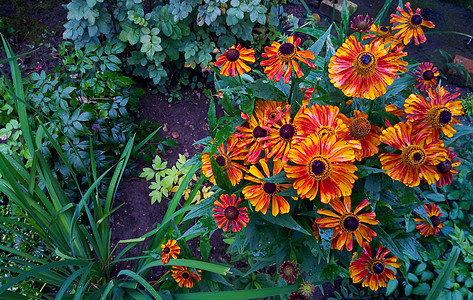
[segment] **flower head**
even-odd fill
[[[402,9],[401,7],[397,7],[397,11],[401,15],[391,14],[390,24],[391,23],[399,24],[392,28],[393,31],[399,30],[395,33],[395,37],[403,41],[406,46],[411,40],[414,36],[415,45],[419,45],[419,40],[421,44],[426,41],[426,37],[421,27],[424,26],[429,28],[433,28],[436,26],[430,21],[426,21],[420,14],[422,9],[417,8],[415,13],[411,10],[410,2],[406,2],[404,6],[407,8],[407,12]]]
[[[269,138],[262,148],[270,150],[266,158],[275,157],[272,159],[277,160],[282,159],[284,163],[288,160],[287,156],[291,147],[293,140],[297,133],[297,129],[291,120],[290,109],[290,105],[287,105],[285,109],[282,112],[278,107],[278,117],[272,120],[267,120],[268,124],[270,124],[273,126],[269,132]]]
[[[423,62],[425,63],[421,63],[415,71],[415,75],[419,76],[416,79],[418,83],[418,84],[414,87],[419,89],[420,91],[424,91],[437,85],[437,81],[436,77],[440,75],[436,68],[432,63],[428,62]]]
[[[167,264],[169,261],[171,256],[175,260],[180,253],[180,248],[176,240],[168,240],[168,242],[161,245],[162,251],[161,259],[163,264]]]
[[[268,74],[268,78],[277,82],[282,78],[285,84],[289,83],[291,76],[292,69],[293,67],[298,79],[304,75],[296,61],[297,60],[314,69],[315,69],[315,65],[307,60],[308,59],[312,60],[316,58],[311,51],[297,50],[302,39],[290,36],[286,42],[282,44],[274,41],[270,47],[265,47],[266,53],[262,53],[262,57],[268,59],[261,62],[261,66],[265,67],[264,73]]]
[[[285,261],[280,265],[278,274],[281,275],[284,280],[291,284],[294,284],[299,275],[298,272],[299,268],[297,266],[294,262],[286,261]]]
[[[421,223],[414,226],[418,229],[420,234],[425,237],[437,234],[443,226],[444,226],[439,217],[443,215],[440,211],[438,207],[433,202],[427,205],[423,205],[424,208],[432,224],[432,226],[425,220],[422,217],[418,216],[415,217],[415,223]]]
[[[293,146],[289,153],[288,159],[296,165],[286,165],[285,169],[288,178],[295,179],[294,186],[301,198],[308,198],[312,200],[320,193],[321,203],[327,203],[336,198],[350,195],[354,181],[358,178],[354,173],[358,168],[352,163],[355,159],[354,148],[347,141],[337,140],[337,136],[328,134],[321,136],[312,133],[303,141]]]
[[[349,135],[348,139],[353,140],[357,140],[361,145],[361,149],[356,149],[355,153],[357,161],[361,161],[363,158],[370,157],[379,152],[378,146],[380,142],[379,134],[381,130],[378,126],[371,125],[365,113],[357,110],[354,110],[354,117],[350,118],[350,122],[348,127],[349,131]]]
[[[445,186],[446,185],[451,184],[453,179],[453,175],[454,175],[458,174],[458,170],[453,168],[457,167],[461,165],[461,160],[459,159],[455,161],[453,161],[457,156],[453,151],[452,153],[450,148],[445,148],[448,152],[448,158],[444,161],[441,162],[437,164],[436,169],[440,177],[438,181],[437,182],[437,187]]]
[[[398,43],[398,41],[392,34],[389,28],[391,27],[387,26],[384,26],[372,24],[370,30],[373,33],[363,36],[361,40],[374,39],[370,42],[374,42],[378,41],[382,44],[385,45],[390,44],[394,45]]]
[[[447,153],[441,140],[433,140],[432,135],[427,131],[422,131],[414,134],[413,126],[411,122],[401,122],[392,127],[390,127],[383,131],[381,137],[381,142],[385,143],[392,147],[402,151],[402,154],[394,153],[383,153],[379,155],[382,167],[390,177],[401,182],[410,187],[419,186],[421,175],[430,185],[440,178],[436,170],[436,165],[446,159]]]
[[[240,76],[250,71],[252,69],[244,63],[255,63],[255,51],[252,49],[241,48],[240,44],[236,47],[234,45],[228,49],[221,55],[217,59],[214,65],[218,67],[223,65],[220,74],[228,76],[237,77],[237,71]]]
[[[237,208],[241,202],[241,199],[236,200],[236,194],[228,195],[224,194],[220,196],[221,202],[217,200],[214,203],[215,207],[213,209],[214,212],[217,212],[212,216],[217,224],[219,228],[225,227],[222,229],[227,232],[230,226],[232,224],[232,231],[235,232],[239,231],[248,224],[249,219],[246,207]]]
[[[237,132],[233,135],[239,139],[239,148],[250,147],[245,158],[245,162],[255,164],[258,160],[263,150],[263,145],[271,138],[268,133],[271,129],[268,120],[273,120],[277,115],[277,108],[282,109],[284,106],[282,102],[270,101],[262,101],[260,100],[256,101],[254,113],[251,118],[244,113],[241,114],[242,118],[246,120],[246,125],[236,127]]]
[[[358,15],[357,17],[353,18],[353,19],[350,23],[350,28],[358,32],[363,32],[368,33],[370,29],[374,22],[373,18],[370,18],[367,14],[364,18],[362,15]]]
[[[375,220],[376,214],[373,212],[357,215],[360,211],[369,205],[369,201],[365,199],[355,208],[354,212],[351,212],[351,198],[348,196],[344,196],[343,203],[338,199],[334,199],[328,204],[338,213],[335,213],[329,210],[319,209],[316,211],[320,214],[329,216],[330,217],[319,218],[316,221],[320,228],[333,228],[332,249],[343,250],[345,244],[348,251],[353,251],[353,237],[355,237],[360,247],[363,245],[363,240],[371,242],[373,236],[377,236],[378,234],[362,223],[373,225],[379,224],[379,220]]]
[[[286,199],[281,196],[277,196],[277,194],[291,186],[291,184],[283,184],[267,182],[263,180],[279,173],[283,170],[284,163],[280,160],[274,162],[272,173],[270,171],[268,165],[264,159],[260,159],[259,163],[263,170],[264,174],[254,165],[251,166],[249,172],[252,175],[245,175],[245,179],[257,183],[245,186],[242,191],[246,200],[248,200],[254,206],[256,211],[260,211],[265,215],[271,202],[273,216],[280,214],[278,213],[284,214],[289,212],[290,206]]]
[[[242,170],[246,170],[246,168],[238,163],[236,162],[244,160],[248,152],[248,150],[243,147],[238,147],[238,139],[233,135],[227,139],[226,144],[222,143],[217,149],[217,153],[213,155],[214,158],[217,163],[226,173],[230,181],[233,186],[237,185],[241,180],[243,178],[243,174]],[[202,153],[202,170],[204,175],[215,185],[216,181],[213,173],[209,153]]]
[[[301,284],[299,288],[299,292],[303,295],[307,297],[311,297],[312,295],[315,291],[315,286],[310,282],[305,282]]]
[[[383,250],[383,246],[379,246],[375,257],[373,259],[369,243],[364,243],[362,255],[357,259],[351,262],[349,269],[350,275],[354,283],[357,283],[363,280],[362,287],[368,287],[372,290],[376,291],[380,287],[386,287],[389,280],[394,280],[396,277],[394,271],[386,267],[389,266],[395,268],[399,268],[402,264],[397,262],[397,257],[395,256],[385,257],[391,252],[387,249]]]
[[[436,89],[432,88],[428,90],[428,95],[429,101],[420,95],[412,94],[406,100],[404,105],[408,120],[416,124],[419,123],[418,127],[420,131],[425,129],[432,130],[436,137],[438,138],[441,130],[445,136],[451,138],[456,131],[452,125],[459,124],[459,120],[454,117],[459,116],[464,114],[462,107],[462,101],[460,100],[453,101],[461,94],[457,93],[451,94],[443,87],[439,85],[438,93]]]
[[[187,269],[187,267],[183,266],[173,266],[172,269],[172,276],[178,284],[180,288],[181,287],[192,288],[194,284],[192,278],[193,278],[198,282],[200,281],[201,277],[200,272],[201,274],[201,270],[197,270],[197,274]]]
[[[400,58],[408,54],[401,51],[388,52],[384,47],[381,41],[375,41],[363,46],[352,34],[336,52],[332,57],[329,64],[329,75],[330,81],[348,97],[360,97],[372,100],[386,93],[386,87],[393,83],[395,76],[398,71],[402,71],[407,62],[401,61]]]

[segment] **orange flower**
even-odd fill
[[[314,60],[315,58],[314,54],[310,51],[302,51],[297,49],[302,39],[290,36],[286,42],[282,44],[274,41],[270,47],[265,47],[266,53],[261,54],[263,58],[270,58],[261,62],[261,66],[265,67],[264,73],[268,74],[268,78],[277,82],[283,77],[284,83],[289,83],[291,76],[292,66],[298,78],[302,77],[304,75],[297,63],[296,59],[315,70],[315,65],[306,59]]]
[[[432,235],[436,235],[440,230],[444,226],[439,217],[443,215],[440,211],[438,207],[433,202],[427,205],[423,205],[424,208],[432,224],[432,226],[424,219],[417,215],[415,218],[415,222],[421,224],[416,224],[415,226],[419,231],[421,235],[426,237]]]
[[[458,174],[458,170],[453,168],[461,165],[461,160],[459,159],[454,162],[453,160],[457,157],[455,153],[451,152],[451,148],[445,148],[448,152],[448,158],[444,161],[443,161],[438,164],[437,163],[436,169],[440,177],[438,181],[437,182],[437,187],[445,186],[446,185],[451,184],[453,179],[453,175],[454,175]]]
[[[424,62],[426,63],[421,63],[415,71],[415,75],[420,76],[416,78],[418,84],[414,87],[419,89],[420,91],[424,91],[437,85],[437,81],[436,77],[440,75],[436,67],[434,67],[432,63],[428,62]]]
[[[231,196],[223,194],[220,197],[221,202],[217,200],[214,203],[215,206],[212,211],[217,212],[212,216],[217,224],[219,228],[223,228],[224,231],[228,231],[231,224],[233,232],[241,231],[243,226],[245,228],[249,220],[249,219],[246,207],[237,208],[241,202],[241,199],[236,200],[236,195],[232,194]]]
[[[371,125],[367,118],[366,114],[355,109],[354,113],[354,117],[350,118],[350,122],[348,127],[349,131],[349,136],[346,138],[349,140],[357,140],[361,145],[361,149],[356,149],[355,152],[356,160],[359,161],[366,157],[370,157],[379,152],[378,146],[380,142],[379,134],[381,130],[378,126]]]
[[[429,184],[432,184],[439,179],[439,175],[436,171],[436,165],[445,160],[447,155],[447,152],[441,140],[433,140],[431,135],[426,131],[421,131],[414,135],[413,125],[409,122],[401,122],[392,127],[390,127],[383,131],[381,137],[381,142],[385,143],[394,148],[401,150],[402,154],[392,153],[383,153],[379,155],[382,167],[390,177],[401,182],[410,187],[419,185],[421,176],[426,179]]]
[[[251,118],[243,112],[240,116],[247,121],[247,124],[243,126],[237,126],[236,129],[235,137],[240,140],[239,147],[250,147],[245,158],[245,162],[255,164],[258,160],[261,154],[265,142],[270,139],[268,133],[271,129],[268,125],[268,119],[273,120],[277,115],[277,107],[283,107],[284,103],[273,101],[264,101],[258,100],[255,104],[254,114]]]
[[[372,24],[370,30],[373,34],[369,34],[362,37],[362,40],[373,39],[371,42],[373,42],[380,41],[383,45],[392,44],[396,44],[398,40],[394,37],[389,29],[391,27],[387,26],[383,26]]]
[[[170,260],[170,256],[171,257],[175,260],[180,253],[180,248],[176,240],[168,240],[168,242],[164,244],[162,244],[161,249],[162,247],[162,252],[161,259],[163,264],[167,264]]]
[[[268,124],[271,124],[271,129],[269,132],[269,138],[265,144],[264,143],[263,149],[269,149],[269,152],[266,158],[270,158],[274,156],[273,160],[277,160],[282,159],[284,163],[288,160],[287,156],[291,147],[294,138],[297,132],[296,128],[291,122],[290,109],[291,105],[287,105],[283,112],[278,107],[278,117],[272,120],[267,120]]]
[[[316,221],[314,221],[314,223],[312,225],[313,232],[314,236],[316,239],[317,243],[319,243],[320,233],[319,234],[319,229],[318,225]]]
[[[349,272],[354,284],[364,280],[361,287],[368,287],[372,290],[376,291],[380,287],[386,287],[389,280],[394,280],[396,277],[394,271],[386,267],[389,266],[395,268],[399,268],[402,264],[397,262],[397,257],[395,256],[385,257],[391,252],[387,249],[383,250],[383,246],[379,246],[375,258],[372,255],[369,243],[364,243],[363,252],[359,258],[350,263]]]
[[[201,274],[200,276],[201,271],[197,269],[197,273],[195,273],[187,269],[187,267],[183,266],[173,266],[172,269],[172,276],[178,284],[180,288],[181,287],[192,288],[194,283],[193,282],[192,278],[193,278],[199,282],[201,278]]]
[[[403,109],[398,108],[395,104],[385,104],[385,108],[386,112],[389,112],[395,115],[396,116],[400,117],[404,117],[405,114]]]
[[[333,228],[332,246],[330,247],[333,249],[343,250],[345,244],[348,251],[353,251],[353,237],[354,235],[360,247],[363,245],[363,240],[371,242],[373,236],[377,236],[378,234],[362,223],[374,225],[378,225],[379,221],[375,220],[376,214],[373,212],[357,215],[361,210],[369,205],[369,201],[366,199],[361,202],[355,209],[353,213],[351,211],[351,199],[348,195],[343,198],[343,203],[338,199],[333,199],[329,204],[338,214],[328,210],[318,208],[317,213],[329,216],[327,217],[316,219],[316,222],[320,228]]]
[[[419,123],[418,130],[425,130],[423,129],[433,130],[436,138],[439,138],[440,132],[441,130],[445,136],[451,138],[456,131],[451,125],[460,124],[454,116],[459,116],[464,114],[461,100],[451,101],[458,97],[460,93],[449,94],[449,92],[443,87],[439,85],[438,94],[435,88],[428,89],[428,94],[429,102],[422,95],[412,94],[406,100],[404,105],[408,120],[416,124]]]
[[[238,184],[244,176],[242,171],[247,169],[235,161],[244,160],[248,151],[243,147],[237,146],[239,140],[233,135],[227,139],[226,148],[224,144],[222,144],[218,147],[217,152],[219,154],[214,154],[213,156],[219,166],[221,166],[223,170],[225,170],[232,185],[234,186]],[[202,170],[204,175],[215,185],[216,181],[212,169],[209,153],[202,153]]]
[[[301,142],[309,135],[314,133],[320,136],[327,134],[336,136],[338,140],[343,140],[348,136],[349,132],[347,125],[348,119],[345,115],[342,114],[337,106],[315,104],[310,107],[306,108],[297,115],[294,121],[294,125],[299,129],[297,138],[295,138],[296,142]]]
[[[252,49],[241,48],[239,43],[237,47],[234,45],[228,49],[221,55],[217,59],[214,65],[218,67],[223,65],[220,74],[228,76],[237,77],[237,71],[240,76],[250,71],[252,69],[244,63],[255,63],[255,51]]]
[[[403,71],[407,62],[401,61],[400,58],[408,54],[400,51],[388,52],[380,40],[375,41],[363,46],[352,34],[336,52],[330,61],[328,70],[330,81],[348,97],[358,97],[370,99],[372,100],[386,93],[386,87],[393,83],[395,76],[398,71]]]
[[[246,200],[248,200],[254,206],[256,211],[260,211],[265,215],[270,203],[271,202],[273,216],[280,214],[278,213],[284,214],[289,212],[290,206],[284,197],[276,195],[291,186],[291,184],[282,184],[266,182],[263,180],[272,176],[269,170],[268,164],[263,158],[259,162],[263,170],[264,174],[254,165],[251,166],[249,172],[252,175],[245,175],[245,179],[255,183],[258,185],[249,185],[244,187],[242,191]],[[273,171],[274,176],[282,171],[284,163],[280,160],[274,162]]]
[[[327,203],[336,198],[350,195],[354,181],[358,178],[354,173],[358,168],[352,164],[355,159],[354,149],[352,145],[345,141],[337,140],[336,136],[327,134],[322,136],[311,134],[303,141],[294,145],[291,149],[288,155],[289,160],[297,165],[286,165],[285,169],[288,178],[295,179],[294,186],[301,198],[308,198],[312,201],[320,191],[321,203]]]
[[[417,7],[415,14],[413,12],[410,5],[410,2],[406,2],[404,6],[407,8],[407,12],[402,9],[401,7],[397,7],[397,12],[402,15],[391,14],[390,23],[394,23],[399,24],[392,28],[393,31],[400,30],[395,33],[395,37],[403,41],[406,46],[411,40],[414,36],[415,44],[418,45],[426,41],[426,37],[421,27],[421,26],[425,26],[429,28],[434,28],[435,26],[431,21],[427,21],[420,15],[421,9]]]

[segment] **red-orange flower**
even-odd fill
[[[310,51],[297,50],[297,49],[302,39],[290,36],[286,42],[282,44],[274,41],[270,47],[266,46],[265,49],[266,53],[262,53],[262,57],[268,59],[261,62],[261,66],[265,67],[264,73],[268,74],[268,78],[277,82],[283,77],[284,83],[289,83],[291,77],[292,67],[293,67],[298,79],[304,75],[297,63],[296,59],[310,67],[315,69],[315,65],[306,59],[314,60],[315,58],[314,54]]]
[[[278,274],[281,275],[284,280],[290,284],[294,284],[296,279],[297,279],[299,274],[298,273],[299,268],[297,266],[294,262],[286,261],[285,261],[280,265],[279,269]]]
[[[193,282],[193,278],[198,282],[200,281],[201,277],[200,272],[201,274],[201,270],[197,270],[197,274],[187,269],[187,267],[183,266],[173,266],[172,269],[172,276],[178,284],[180,288],[181,287],[192,288],[194,284]]]
[[[311,134],[303,141],[294,145],[289,152],[288,159],[296,165],[286,165],[285,169],[288,178],[295,179],[294,186],[301,198],[308,198],[312,200],[320,193],[321,203],[327,203],[336,198],[350,195],[354,181],[358,178],[354,173],[358,168],[352,163],[355,159],[354,148],[347,141],[337,140],[335,135],[327,135],[320,136],[315,134]]]
[[[395,33],[395,37],[402,40],[406,46],[414,36],[415,45],[419,45],[419,40],[421,44],[426,41],[426,37],[421,27],[421,26],[425,26],[429,28],[434,28],[435,26],[431,21],[427,21],[420,15],[421,9],[417,8],[415,13],[411,10],[410,2],[406,2],[404,6],[407,8],[407,12],[402,9],[401,7],[397,7],[397,10],[400,15],[392,14],[391,15],[390,23],[394,23],[399,24],[392,28],[393,31],[400,30]]]
[[[246,200],[248,200],[254,206],[256,211],[260,211],[265,215],[271,202],[273,217],[280,213],[283,214],[288,213],[290,209],[290,205],[285,198],[281,196],[277,196],[277,194],[291,186],[291,184],[283,184],[266,182],[263,180],[279,173],[283,170],[284,163],[280,160],[274,162],[273,170],[271,175],[268,165],[263,158],[259,162],[263,170],[264,174],[254,165],[251,166],[249,172],[252,175],[245,175],[245,179],[256,183],[256,185],[249,185],[244,187],[242,191]]]
[[[351,140],[353,139],[358,141],[361,145],[361,149],[356,149],[355,152],[356,160],[360,161],[364,158],[373,156],[374,154],[378,153],[379,150],[377,146],[380,144],[380,139],[379,135],[381,130],[378,126],[371,125],[365,113],[355,110],[354,113],[354,117],[350,118],[350,122],[348,127],[349,131],[349,136],[347,139]]]
[[[269,138],[264,145],[262,149],[269,149],[269,153],[267,154],[267,158],[270,158],[274,156],[273,160],[277,160],[282,159],[284,163],[288,160],[287,156],[293,142],[293,139],[297,133],[297,129],[291,121],[290,110],[291,105],[287,105],[283,112],[278,107],[278,116],[272,120],[267,120],[268,124],[271,124],[271,128],[268,134]]]
[[[270,139],[268,133],[271,129],[268,125],[268,120],[273,120],[277,115],[277,108],[280,107],[281,109],[286,105],[282,102],[270,101],[264,101],[258,100],[255,104],[255,108],[253,116],[251,118],[244,113],[241,114],[242,118],[246,120],[247,124],[243,126],[237,126],[236,129],[235,137],[239,139],[239,147],[250,147],[245,158],[245,162],[255,164],[258,160],[261,154],[265,142]]]
[[[163,264],[167,264],[170,260],[170,256],[171,257],[175,260],[180,253],[180,248],[176,240],[168,240],[168,242],[161,245],[162,251],[161,259]]]
[[[332,244],[331,249],[343,250],[345,245],[348,251],[353,251],[353,237],[355,237],[360,247],[363,245],[363,240],[371,242],[373,236],[377,236],[377,234],[367,226],[361,223],[364,223],[374,225],[378,225],[379,221],[375,220],[376,214],[373,212],[357,215],[360,211],[369,205],[369,201],[365,199],[355,208],[354,212],[351,212],[351,199],[348,195],[343,198],[343,203],[338,199],[333,199],[329,204],[338,214],[326,209],[318,209],[317,213],[328,216],[330,217],[319,218],[316,221],[320,228],[333,228]]]
[[[389,31],[390,26],[383,26],[372,24],[370,30],[373,34],[369,34],[362,37],[362,40],[373,39],[371,42],[380,41],[383,45],[392,44],[390,45],[395,45],[398,41],[392,34],[390,30]]]
[[[252,49],[241,48],[240,44],[236,47],[234,45],[228,49],[221,55],[217,59],[214,65],[218,67],[223,65],[220,74],[228,76],[237,77],[237,71],[240,76],[250,71],[252,69],[244,63],[255,63],[255,51]]]
[[[455,161],[452,161],[458,156],[453,152],[452,152],[450,148],[445,148],[448,152],[448,158],[444,161],[443,161],[438,164],[437,163],[436,169],[440,177],[438,181],[437,182],[437,187],[445,186],[446,185],[451,184],[453,179],[453,175],[454,175],[458,174],[458,170],[453,168],[460,166],[461,164],[461,160],[459,159]]]
[[[399,108],[394,104],[385,104],[386,113],[387,112],[389,112],[395,115],[396,116],[400,117],[404,117],[405,115],[405,111]]]
[[[436,138],[439,138],[440,132],[441,130],[445,136],[451,138],[456,131],[451,125],[460,124],[458,120],[453,116],[459,116],[464,114],[461,100],[451,101],[458,97],[460,93],[449,94],[449,93],[444,87],[440,86],[438,88],[438,94],[436,89],[432,88],[428,90],[428,95],[429,101],[420,95],[412,94],[406,100],[404,105],[408,120],[416,124],[419,123],[418,128],[420,130],[428,129],[429,130],[433,130]]]
[[[447,153],[441,140],[432,140],[431,134],[426,131],[418,132],[414,135],[413,125],[409,122],[401,122],[392,127],[390,127],[383,131],[381,137],[381,142],[385,143],[394,148],[401,150],[402,154],[394,153],[383,153],[379,155],[382,167],[390,177],[401,182],[410,187],[419,186],[421,175],[430,185],[440,178],[436,170],[436,165],[446,159]]]
[[[217,152],[213,156],[219,166],[226,172],[228,177],[230,181],[233,186],[237,185],[243,177],[243,173],[242,171],[247,169],[235,161],[244,160],[248,152],[248,150],[243,147],[237,146],[239,140],[233,135],[227,139],[226,145],[222,144],[218,147]],[[212,170],[209,153],[202,153],[202,170],[204,175],[214,184],[217,184]]]
[[[424,208],[432,224],[432,226],[424,219],[418,215],[415,218],[415,222],[421,224],[416,224],[415,226],[419,231],[421,235],[426,237],[432,235],[436,235],[444,225],[441,221],[439,217],[443,215],[440,211],[436,204],[431,203],[427,205],[423,205]]]
[[[220,196],[221,202],[217,200],[214,203],[215,206],[212,211],[217,212],[212,216],[217,224],[218,228],[223,228],[224,231],[228,231],[231,224],[233,232],[241,231],[242,227],[246,227],[249,219],[246,207],[237,208],[241,202],[240,198],[236,199],[236,194],[228,195],[224,194]]]
[[[418,84],[414,87],[419,89],[420,91],[424,91],[437,85],[437,81],[436,76],[437,78],[440,74],[437,69],[432,63],[428,62],[423,62],[425,63],[421,63],[415,71],[415,75],[419,76],[416,79],[418,83]]]
[[[397,257],[395,256],[385,257],[391,252],[387,249],[383,249],[381,245],[378,248],[376,256],[373,259],[369,243],[364,243],[362,255],[357,259],[351,262],[349,269],[350,275],[354,283],[357,283],[363,280],[362,287],[368,287],[372,290],[376,291],[380,287],[386,287],[389,280],[394,280],[396,276],[393,270],[386,267],[389,266],[395,268],[399,268],[402,264],[397,262]]]
[[[374,22],[373,18],[370,18],[367,14],[364,18],[362,15],[358,15],[357,17],[353,18],[353,19],[350,23],[350,28],[358,32],[365,32],[365,33],[369,32],[370,28],[373,24]]]
[[[384,46],[380,40],[375,41],[365,45],[361,45],[359,41],[352,34],[344,43],[331,58],[328,69],[330,81],[348,97],[360,97],[372,100],[386,93],[386,87],[393,83],[395,76],[398,71],[404,71],[404,67],[408,63],[400,60],[400,58],[407,55],[407,53],[400,51],[389,52]]]

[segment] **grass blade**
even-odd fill
[[[173,299],[178,300],[206,300],[210,299],[215,300],[227,300],[250,299],[263,298],[277,295],[286,294],[293,292],[297,290],[297,285],[290,285],[288,286],[279,287],[271,288],[267,288],[248,290],[231,291],[211,292],[192,293],[184,294],[173,294]]]
[[[460,248],[454,246],[445,265],[444,266],[433,284],[431,289],[426,299],[427,300],[433,300],[437,299],[445,286],[446,283],[449,278],[452,271],[458,259],[460,252]]]
[[[156,299],[160,299],[162,300],[162,298],[156,291],[144,278],[132,271],[128,270],[121,270],[117,276],[117,277],[121,275],[126,275],[130,277],[131,277],[138,282]]]

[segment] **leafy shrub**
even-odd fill
[[[114,47],[127,48],[120,58],[128,70],[132,69],[134,75],[152,79],[155,84],[163,84],[174,76],[173,70],[182,71],[184,67],[195,68],[199,66],[206,67],[212,60],[212,54],[216,48],[226,48],[240,40],[252,42],[258,34],[258,42],[262,46],[266,39],[262,38],[268,30],[274,32],[282,12],[276,1],[260,0],[207,0],[203,2],[194,0],[180,0],[158,1],[128,0],[105,1],[101,0],[73,0],[67,5],[69,21],[65,25],[64,39],[72,39],[77,49],[92,45],[101,45],[110,44]]]

